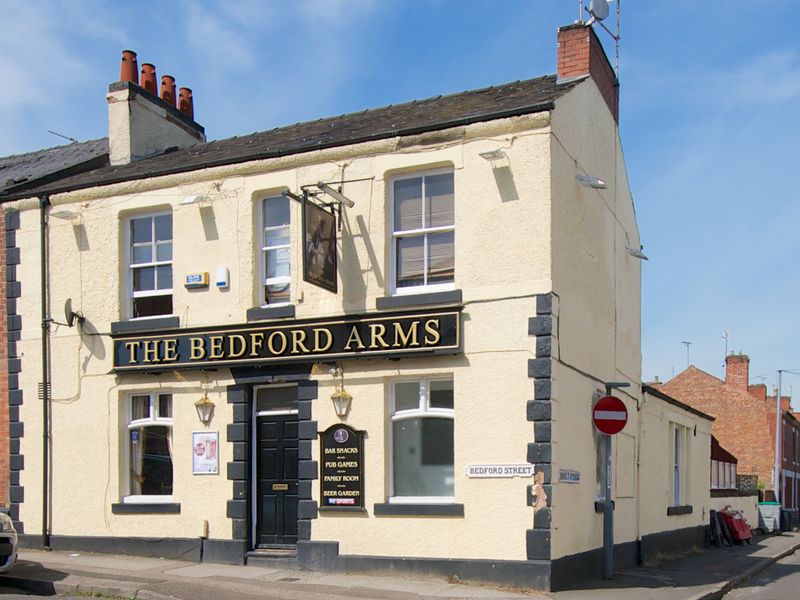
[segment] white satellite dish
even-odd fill
[[[607,17],[609,13],[609,8],[607,0],[591,0],[589,6],[588,11],[594,20],[601,21]]]

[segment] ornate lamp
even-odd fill
[[[208,426],[213,416],[215,405],[208,397],[206,387],[203,385],[203,397],[194,403],[199,418],[204,426]]]
[[[339,367],[334,367],[330,371],[335,380],[338,375],[340,381],[336,381],[336,390],[331,396],[332,401],[336,415],[341,419],[343,419],[348,415],[351,405],[352,395],[344,389],[343,376],[343,370]]]

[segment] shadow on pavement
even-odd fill
[[[41,563],[23,560],[19,560],[16,565],[10,572],[0,576],[0,582],[4,585],[44,596],[53,596],[57,594],[54,584],[67,578],[69,573],[44,567]]]

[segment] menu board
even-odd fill
[[[346,425],[338,424],[330,427],[321,434],[320,452],[321,478],[321,510],[364,510],[363,458],[363,446],[364,432],[355,430]]]

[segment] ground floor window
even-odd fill
[[[172,395],[165,393],[134,394],[128,398],[127,447],[127,494],[124,502],[153,502],[170,500],[173,492],[173,461],[172,424]]]
[[[391,467],[392,471],[390,497],[390,502],[435,502],[452,501],[454,494],[454,390],[452,378],[433,378],[429,379],[395,381],[391,388]]]
[[[677,424],[673,423],[671,429],[671,441],[672,449],[670,456],[672,479],[671,483],[672,493],[672,506],[680,506],[686,504],[687,458],[687,428]]]

